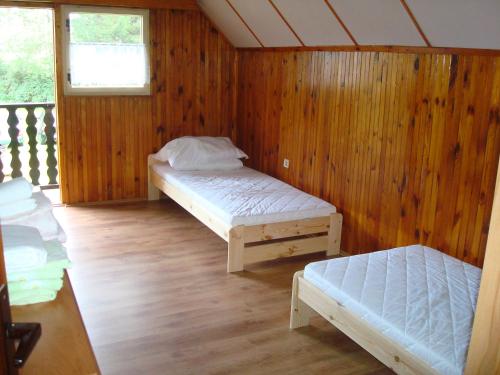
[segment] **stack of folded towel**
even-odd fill
[[[64,247],[59,241],[44,241],[36,228],[17,225],[4,225],[2,229],[5,262],[7,274],[7,279],[11,305],[23,305],[48,301],[55,299],[58,291],[62,289],[64,270],[71,265]]]
[[[16,178],[10,181],[0,184],[0,218],[5,219],[9,218],[33,211],[36,209],[36,201],[32,197],[33,186],[26,179],[21,177],[22,178]]]
[[[52,205],[42,192],[33,192],[33,185],[24,178],[18,178],[0,184],[0,217],[2,224],[3,245],[10,301],[12,305],[24,305],[54,300],[63,284],[64,269],[68,268],[70,264],[64,247],[59,241],[65,241],[65,234],[52,213]]]

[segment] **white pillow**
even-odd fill
[[[182,168],[194,168],[203,163],[206,165],[225,160],[239,159],[248,157],[245,153],[233,145],[230,139],[226,137],[197,137],[187,136],[172,140],[165,145],[159,152],[155,154],[154,158],[164,162],[168,161],[171,166],[175,169]]]
[[[225,159],[227,160],[222,160],[210,162],[202,162],[194,164],[192,163],[181,161],[176,163],[174,169],[182,171],[218,171],[231,170],[238,169],[243,167],[242,161],[238,159]]]

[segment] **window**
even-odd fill
[[[65,94],[74,95],[150,95],[148,38],[149,20],[149,14],[147,10],[74,6],[64,6],[62,11],[64,30],[63,35],[66,77],[64,88]]]

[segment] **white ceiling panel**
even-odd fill
[[[407,13],[401,4],[400,0],[329,0],[331,4],[348,29],[353,35],[357,42],[362,45],[394,45],[417,46],[425,46],[425,41],[422,39]],[[443,0],[433,0],[434,3]],[[452,2],[455,0],[448,0]]]
[[[230,7],[225,0],[198,0],[199,5],[205,13],[216,25],[235,47],[260,47],[260,44],[246,27],[234,11]]]
[[[446,47],[481,48],[500,49],[500,0],[407,0],[407,3],[430,42],[433,46]]]
[[[268,0],[230,0],[233,5],[245,21],[261,41],[265,47],[290,46],[300,46],[300,43],[287,26],[273,7]]]
[[[344,45],[352,45],[353,43],[323,0],[274,0],[275,4],[288,22],[304,43],[307,46]]]

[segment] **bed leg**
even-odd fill
[[[343,217],[340,213],[335,213],[330,215],[330,226],[328,234],[328,248],[326,254],[328,256],[332,256],[339,255],[340,253],[341,232],[342,226]]]
[[[151,170],[148,166],[148,199],[149,201],[158,200],[160,199],[160,190],[153,184],[152,180],[151,171]]]
[[[300,300],[298,295],[299,287],[299,278],[303,276],[303,271],[299,271],[294,274],[293,281],[292,293],[291,308],[290,325],[290,329],[294,329],[310,325],[309,324],[310,318],[314,313],[314,312],[307,304]]]
[[[227,271],[228,273],[242,271],[244,268],[244,226],[239,226],[231,229],[229,233],[228,248]]]

